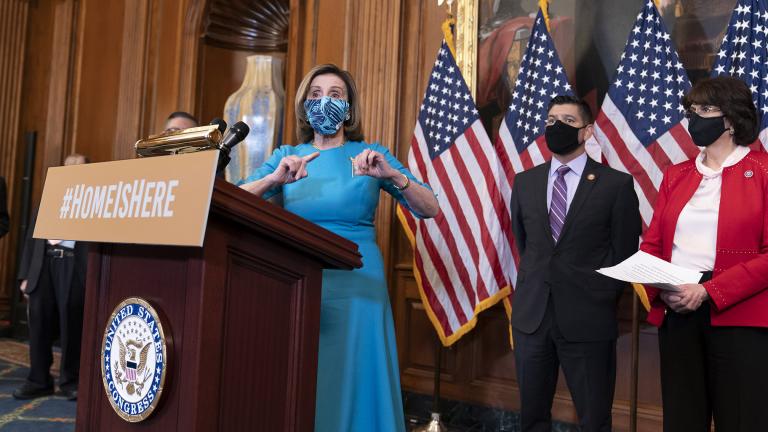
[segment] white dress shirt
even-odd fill
[[[57,246],[57,245],[64,248],[68,248],[72,249],[75,245],[75,241],[69,240],[54,240],[50,239],[46,241],[51,245],[53,246]]]
[[[722,181],[722,170],[739,162],[750,152],[749,148],[742,146],[738,147],[727,157],[720,169],[714,170],[704,165],[703,161],[705,156],[704,152],[700,153],[695,160],[696,168],[703,177],[696,191],[680,213],[675,231],[672,250],[671,260],[673,264],[700,271],[710,271],[714,269],[716,251],[717,231]]]
[[[588,154],[585,152],[580,155],[566,164],[571,169],[564,175],[564,179],[567,189],[566,215],[574,196],[583,172],[587,162]],[[560,161],[553,157],[551,160],[550,170],[548,178],[547,191],[547,209],[549,210],[551,204],[553,184],[557,176],[557,169],[563,165]]]

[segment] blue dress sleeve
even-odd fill
[[[270,157],[258,168],[247,177],[236,185],[239,185],[259,180],[271,173],[277,168],[281,159],[289,154],[289,145],[284,145],[275,149]],[[278,194],[282,193],[282,185],[279,185],[265,192],[262,196],[263,199],[268,199]]]
[[[411,183],[415,183],[425,187],[431,191],[433,189],[427,184],[420,181],[385,147],[377,143],[371,144],[371,149],[384,155],[384,156],[391,167],[405,175]],[[400,191],[395,188],[393,183],[387,180],[380,180],[381,187],[418,218],[423,218],[423,216],[414,211],[408,204],[401,191]]]

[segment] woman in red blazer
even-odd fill
[[[746,148],[757,138],[759,121],[749,88],[740,80],[728,76],[701,80],[682,100],[689,117],[688,129],[695,143],[704,149],[697,158],[670,167],[665,173],[655,205],[653,220],[643,239],[641,250],[676,264],[701,271],[703,275],[701,283],[681,285],[679,292],[663,291],[650,287],[645,287],[651,306],[647,321],[658,327],[665,431],[708,432],[713,414],[717,432],[768,430],[768,409],[765,392],[768,387],[768,219],[768,154]]]

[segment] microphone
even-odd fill
[[[229,156],[231,149],[241,142],[246,137],[250,131],[250,128],[244,122],[240,121],[229,128],[223,138],[219,146],[220,151],[220,155],[217,167],[217,176],[221,176],[225,168],[231,160]]]
[[[232,148],[244,139],[248,134],[250,130],[247,124],[241,121],[239,121],[229,128],[229,129],[224,136],[220,145],[220,150],[229,154]]]
[[[216,125],[218,126],[218,130],[223,134],[225,131],[227,127],[227,123],[222,119],[217,117],[212,120],[209,124],[210,125]]]

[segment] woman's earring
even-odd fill
[[[733,136],[735,132],[733,128],[731,128],[729,129],[729,133],[732,137]]]

